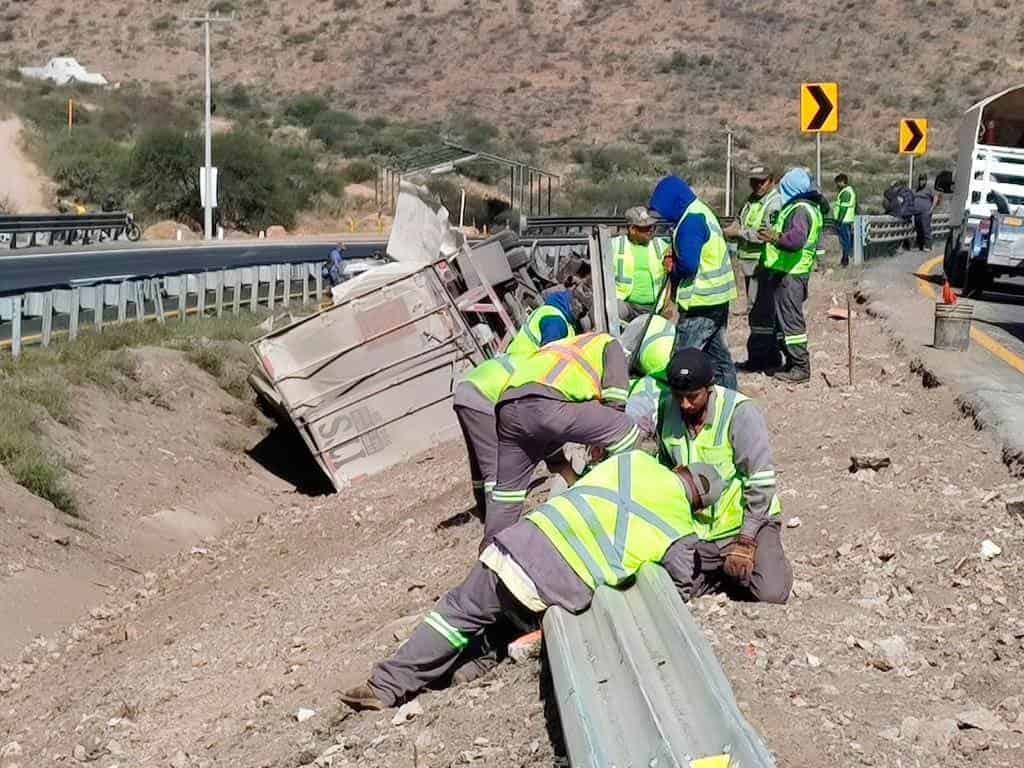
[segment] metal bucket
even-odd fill
[[[969,346],[971,323],[973,312],[973,304],[961,301],[955,304],[935,303],[934,344],[935,349],[962,351],[967,350]]]

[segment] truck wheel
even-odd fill
[[[963,286],[962,295],[967,298],[976,299],[981,297],[982,293],[992,285],[992,279],[987,266],[984,262],[975,260],[970,263],[967,269],[967,275]]]
[[[965,286],[968,258],[968,254],[966,250],[957,247],[958,238],[954,237],[952,232],[946,242],[943,269],[946,278],[954,288],[961,288]]]

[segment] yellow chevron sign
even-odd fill
[[[899,125],[899,154],[918,156],[925,155],[927,148],[928,120],[919,118],[902,118]]]

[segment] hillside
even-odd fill
[[[803,80],[837,79],[841,85],[841,134],[825,139],[825,171],[844,167],[864,176],[899,172],[904,164],[894,153],[897,119],[908,114],[932,120],[931,166],[946,164],[953,154],[958,114],[978,97],[1024,78],[1024,59],[1019,55],[1024,29],[1008,0],[996,0],[986,12],[973,0],[905,0],[885,2],[834,0],[809,5],[791,0],[711,3],[645,0],[625,4],[606,0],[487,0],[483,2],[368,0],[217,0],[214,11],[236,12],[237,24],[219,26],[214,33],[216,80],[224,90],[241,82],[260,100],[281,100],[305,91],[325,95],[335,108],[409,121],[444,121],[468,113],[503,127],[509,144],[522,145],[524,137],[540,142],[541,157],[555,169],[567,169],[572,149],[595,143],[624,142],[648,146],[666,137],[677,146],[673,163],[719,158],[725,125],[735,129],[742,160],[755,151],[761,161],[784,162],[813,159],[813,142],[796,132],[797,84]],[[3,0],[0,11],[13,33],[0,51],[11,64],[41,64],[54,54],[74,55],[115,82],[136,80],[167,84],[180,93],[193,94],[202,86],[201,32],[177,20],[193,9],[180,0],[97,0],[73,16],[59,0]]]

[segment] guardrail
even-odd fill
[[[304,304],[319,299],[325,293],[321,262],[279,264],[193,273],[162,277],[133,279],[0,297],[0,332],[10,338],[0,338],[0,348],[10,348],[14,358],[20,355],[24,344],[37,342],[46,347],[56,335],[64,335],[73,341],[83,327],[92,326],[99,332],[106,326],[131,320],[141,322],[152,320],[163,324],[169,318],[185,319],[187,315],[222,315],[226,312],[237,314],[243,310],[254,312],[261,306],[272,311],[276,305],[287,306],[296,299]]]
[[[887,215],[867,215],[857,215],[854,224],[854,243],[853,264],[862,264],[867,257],[874,255],[871,251],[892,250],[892,246],[915,237],[915,231],[912,219],[901,219]],[[934,240],[945,240],[949,235],[951,228],[949,213],[935,213],[932,218],[932,236]]]
[[[589,610],[576,616],[556,607],[546,611],[543,629],[566,749],[572,768],[606,768],[610,766],[663,766],[677,768],[769,768],[776,763],[752,726],[742,717],[729,684],[704,634],[681,600],[668,574],[659,566],[643,566],[633,586],[625,590],[599,587]]]
[[[36,214],[0,216],[0,234],[10,237],[10,248],[17,248],[19,235],[29,235],[28,247],[39,245],[70,244],[80,239],[86,245],[94,239],[106,239],[115,240],[125,234],[129,240],[138,240],[141,234],[130,211],[78,214]],[[48,242],[38,244],[37,237],[42,234]]]

